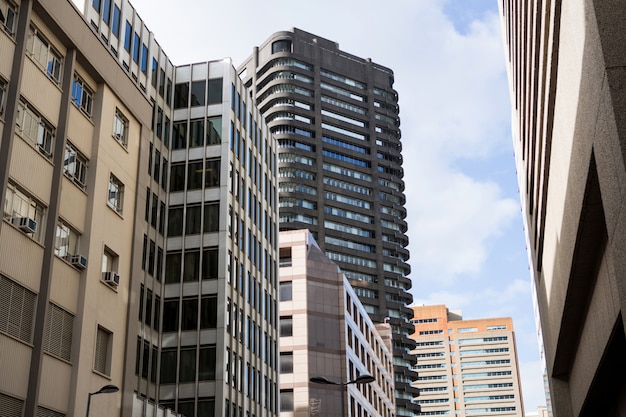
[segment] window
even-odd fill
[[[174,332],[178,330],[179,306],[179,299],[165,299],[163,306],[163,325],[162,332]]]
[[[200,147],[204,146],[204,120],[202,119],[190,120],[189,131],[189,148],[196,147]]]
[[[170,192],[183,191],[185,188],[185,171],[186,167],[184,162],[180,163],[172,163],[170,171]]]
[[[217,296],[203,296],[201,299],[200,324],[200,329],[205,329],[216,328],[217,322]]]
[[[118,268],[118,262],[119,258],[118,255],[111,251],[111,250],[105,246],[102,259],[102,270],[101,270],[103,274],[109,272],[117,272]]]
[[[128,137],[129,121],[122,113],[119,109],[116,109],[114,119],[113,136],[122,146],[126,147],[128,143]]]
[[[222,121],[222,117],[214,117],[208,119],[207,132],[207,145],[212,145],[221,143]],[[0,98],[0,104],[1,102],[1,96]],[[1,109],[0,112],[1,115]]]
[[[280,373],[282,374],[286,374],[293,373],[293,352],[280,352]]]
[[[205,204],[204,209],[204,223],[203,232],[215,232],[219,230],[219,203],[208,203],[210,204]]]
[[[219,263],[218,258],[218,249],[216,248],[203,249],[202,272],[202,280],[213,279],[218,279],[218,267]]]
[[[0,23],[5,31],[12,36],[14,35],[14,30],[17,13],[17,7],[13,3],[8,0],[0,0]]]
[[[161,356],[161,365],[160,382],[163,384],[172,383],[176,382],[177,356],[177,349],[162,349]]]
[[[32,236],[35,240],[40,241],[43,235],[44,207],[30,196],[19,189],[13,184],[9,182],[7,187],[6,198],[4,204],[3,218],[13,221],[18,221],[13,219],[29,218],[35,221],[35,230],[32,234]]]
[[[0,403],[2,407],[3,414],[13,416],[19,416],[23,415],[23,409],[24,401],[20,399],[7,395],[0,393]]]
[[[4,111],[6,94],[7,83],[4,79],[0,78],[0,117],[4,115]],[[1,1],[3,0],[0,0],[0,4],[2,4]]]
[[[55,255],[64,258],[69,256],[78,254],[79,246],[79,239],[80,235],[66,223],[63,220],[59,219],[57,226],[55,244]]]
[[[287,412],[294,411],[294,404],[293,391],[294,390],[291,389],[287,390],[280,390],[280,412]]]
[[[41,154],[50,159],[52,155],[52,149],[55,131],[52,125],[35,111],[32,107],[21,99],[17,110],[16,125],[18,132],[23,138],[30,142],[38,149]]]
[[[43,341],[44,350],[49,353],[67,361],[71,359],[71,352],[73,325],[74,316],[60,307],[52,303],[48,303],[48,308],[46,317]]]
[[[32,336],[32,330],[35,310],[36,294],[32,292],[4,276],[0,274],[0,331],[30,344]]]
[[[139,54],[140,38],[139,34],[135,32],[134,34],[133,41],[133,51],[132,53],[134,62],[139,64]]]
[[[188,106],[189,92],[189,87],[188,83],[182,83],[180,84],[175,84],[174,91],[174,109],[182,108],[186,108]]]
[[[69,140],[66,144],[64,160],[64,174],[82,189],[85,189],[86,185],[87,160],[74,146]]]
[[[292,316],[281,316],[280,319],[280,337],[286,337],[293,336],[293,320]]]
[[[181,121],[179,122],[174,122],[173,124],[172,145],[172,149],[184,149],[187,145],[187,137],[186,139],[187,131],[187,121]]]
[[[210,79],[208,82],[208,97],[207,104],[211,105],[212,104],[218,104],[222,102],[223,81],[222,77],[218,79]]]
[[[132,26],[131,24],[127,19],[126,24],[125,30],[124,49],[129,52],[130,52],[131,41],[132,33]]]
[[[205,188],[214,187],[218,187],[220,184],[220,159],[206,159],[205,178]]]
[[[123,200],[124,186],[115,176],[111,174],[110,176],[108,192],[108,205],[112,208],[117,212],[121,214],[123,207]]]
[[[279,301],[291,301],[292,299],[292,283],[293,282],[290,281],[286,282],[280,282],[279,287]]]
[[[142,43],[141,62],[141,71],[145,74],[147,74],[148,51],[148,49],[146,45]]]
[[[121,11],[117,4],[114,5],[113,15],[112,32],[116,38],[119,38],[120,20]]]
[[[291,40],[285,40],[278,40],[272,43],[272,54],[280,52],[291,52],[291,49],[292,45]]]
[[[26,48],[30,56],[40,67],[52,81],[59,85],[61,82],[61,72],[63,56],[56,50],[40,32],[36,27],[31,26],[28,35]]]
[[[84,114],[91,118],[92,115],[93,99],[94,94],[93,91],[87,84],[78,74],[74,74],[74,78],[72,82],[71,99],[75,106],[81,110]]]
[[[205,92],[205,81],[204,80],[200,81],[192,81],[191,86],[191,106],[204,106],[206,101]]]
[[[198,381],[204,381],[215,380],[216,360],[216,350],[215,346],[204,346],[199,348],[199,352]],[[199,417],[201,415],[213,416],[213,413],[209,414],[202,414],[198,413]]]
[[[105,375],[110,375],[111,346],[112,342],[112,333],[100,326],[98,326],[97,330],[95,351],[94,360],[94,370]],[[147,358],[143,359],[147,361]]]
[[[185,331],[188,330],[197,330],[198,324],[198,301],[196,297],[188,299],[183,299],[182,305],[181,326],[181,330]]]
[[[181,348],[180,353],[179,383],[190,382],[195,382],[196,372],[196,348]],[[193,415],[193,411],[192,413],[186,415]]]

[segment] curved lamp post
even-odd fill
[[[86,411],[86,417],[89,417],[90,409],[90,403],[92,395],[103,394],[108,394],[117,392],[119,389],[117,386],[113,385],[105,385],[97,391],[92,393],[88,393],[88,399]]]
[[[345,405],[344,392],[347,393],[347,386],[351,384],[364,384],[373,382],[376,379],[372,376],[367,374],[363,374],[354,379],[355,380],[344,382],[346,383],[332,381],[323,376],[317,376],[311,377],[309,381],[317,384],[342,386],[341,399],[341,416],[345,417]]]

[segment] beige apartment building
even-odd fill
[[[280,417],[341,417],[345,416],[362,417],[395,417],[395,404],[392,346],[390,324],[374,324],[360,302],[358,297],[339,267],[322,252],[308,230],[280,231],[280,279],[279,290],[280,340]],[[351,383],[344,385],[366,375],[372,375],[373,381],[361,384]],[[316,377],[323,377],[337,384],[321,384],[310,381]]]
[[[70,2],[0,0],[0,16],[0,183],[4,214],[0,223],[0,399],[3,415],[56,416],[84,414],[89,394],[110,383],[122,388],[125,380],[127,337],[129,326],[129,300],[137,297],[132,277],[139,268],[142,234],[137,233],[145,207],[144,192],[147,186],[146,163],[153,106],[144,93],[122,71]],[[109,415],[119,415],[121,395],[117,393],[98,403],[100,411]]]
[[[626,56],[624,52],[626,4],[615,1],[583,0],[522,2],[511,0],[499,0],[513,112],[513,137],[527,241],[541,322],[553,414],[557,417],[572,416],[626,415],[626,343],[624,317],[626,306],[626,226],[624,209],[626,184],[625,134]]]
[[[85,415],[91,397],[90,416],[191,416],[260,417],[278,414],[278,238],[277,145],[229,60],[209,61],[174,67],[128,0],[87,0],[84,15],[68,0],[0,0],[0,184],[3,213],[0,223],[0,416],[56,417]],[[104,386],[106,392],[93,397]]]
[[[419,374],[418,380],[413,384],[420,389],[420,397],[415,401],[422,406],[419,415],[445,415],[470,416],[474,415],[523,417],[524,413],[516,349],[515,335],[512,318],[496,318],[469,320],[464,320],[459,312],[450,311],[445,305],[413,306],[415,331],[412,337],[418,342],[414,352],[419,360],[415,368]]]

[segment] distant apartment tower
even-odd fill
[[[336,43],[295,28],[289,31],[275,33],[259,47],[255,47],[251,56],[239,68],[240,76],[253,93],[255,101],[279,143],[279,184],[280,230],[309,228],[323,252],[340,266],[372,319],[376,323],[389,322],[392,326],[396,384],[396,403],[398,416],[412,416],[416,409],[411,399],[419,394],[410,384],[418,376],[410,368],[416,362],[409,354],[414,345],[409,336],[413,329],[409,322],[412,312],[407,306],[411,303],[408,257],[409,258],[400,134],[398,95],[393,88],[394,76],[392,70],[342,51]]]
[[[393,366],[390,340],[385,341],[378,332],[389,335],[391,331],[389,324],[380,324],[379,331],[363,308],[350,284],[336,264],[324,255],[308,230],[280,231],[280,282],[279,286],[280,340],[280,417],[319,417],[323,416],[338,417],[348,416],[359,417],[395,417]],[[310,382],[310,378],[321,376],[338,383],[352,381],[361,375],[372,375],[375,381],[367,384],[350,384],[346,388],[330,385],[321,385]]]
[[[416,340],[417,346],[414,352],[418,359],[417,370],[420,376],[415,384],[420,390],[421,394],[417,402],[421,405],[422,411],[415,415],[448,415],[467,416],[478,415],[523,417],[524,413],[520,383],[513,323],[510,318],[497,318],[470,320],[463,320],[460,314],[448,310],[445,305],[413,307],[415,331],[412,337]]]
[[[623,2],[583,1],[531,1],[523,3],[509,0],[500,0],[500,6],[513,112],[512,126],[518,177],[532,274],[536,289],[554,417],[613,415],[626,409],[626,374],[618,370],[626,369],[626,344],[624,314],[626,310],[626,266],[623,261],[626,251],[624,212],[626,165],[624,146],[626,139],[626,122],[623,102],[626,95],[624,42],[626,38],[626,28],[623,24],[626,6]]]
[[[187,417],[210,415],[229,417],[272,416],[278,412],[278,335],[277,328],[278,244],[277,145],[228,59],[174,67],[128,1],[86,0],[84,17],[69,1],[0,1],[0,185],[3,210],[0,233],[0,415],[64,417],[85,414],[88,395],[111,383],[121,392],[93,397],[91,415],[150,416],[173,415],[162,407],[168,407]]]

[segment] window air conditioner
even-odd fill
[[[108,284],[112,286],[118,286],[120,281],[120,277],[118,273],[116,272],[111,271],[107,272],[103,272],[103,281]]]
[[[71,255],[70,254],[69,259],[70,264],[79,269],[85,269],[87,266],[87,258],[81,255]]]
[[[17,217],[12,219],[12,223],[22,231],[25,233],[34,233],[36,230],[37,226],[37,222],[34,220],[28,217]]]

